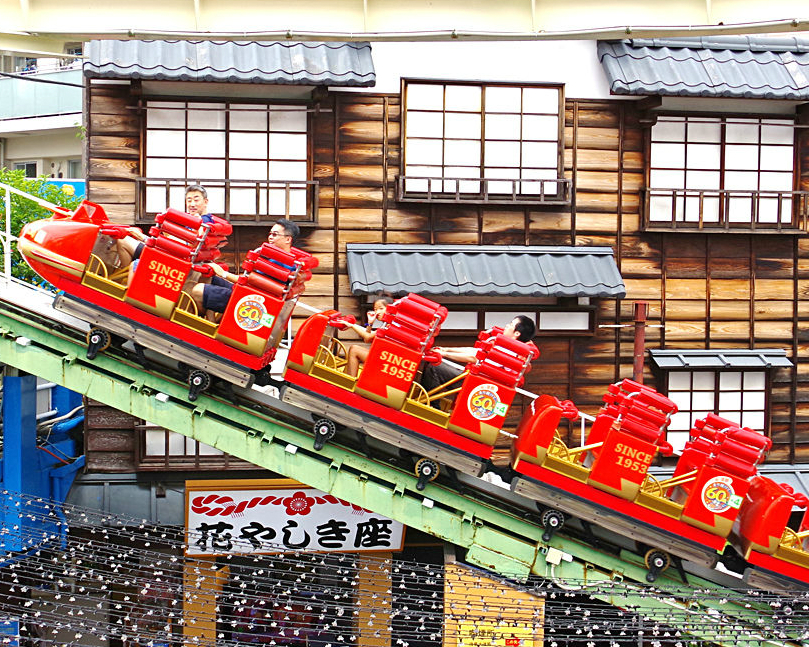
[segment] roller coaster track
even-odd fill
[[[654,584],[659,596],[641,595],[647,570],[642,557],[628,550],[607,550],[559,532],[548,542],[542,542],[543,528],[535,514],[436,482],[417,492],[415,474],[346,446],[330,442],[320,451],[314,451],[312,434],[300,428],[306,426],[268,407],[239,403],[211,394],[203,394],[193,404],[187,400],[187,385],[167,372],[148,370],[113,348],[88,362],[82,328],[44,305],[31,310],[31,304],[44,300],[34,289],[0,279],[0,363],[57,383],[115,408],[214,447],[276,473],[293,478],[352,503],[379,512],[466,550],[466,561],[512,579],[523,580],[532,574],[562,582],[583,582],[585,593],[623,608],[641,609],[645,619],[670,625],[674,610],[696,620],[683,631],[693,638],[726,645],[796,645],[806,638],[779,610],[777,616],[769,605],[740,598],[738,591],[689,573],[684,584],[684,573],[671,568],[660,575]],[[700,591],[709,595],[693,596],[687,592]]]

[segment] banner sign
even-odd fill
[[[402,549],[405,527],[400,523],[312,488],[297,485],[295,481],[285,480],[267,481],[189,481],[186,485],[186,555],[213,555],[290,552],[295,551],[320,552],[342,552],[395,551]]]

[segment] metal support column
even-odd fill
[[[36,376],[23,374],[13,375],[5,374],[3,378],[3,390],[2,407],[3,431],[2,488],[12,493],[36,492],[38,484],[38,471],[31,467],[36,464]],[[0,543],[0,547],[8,552],[16,552],[24,549],[26,542],[25,514],[21,507],[21,500],[12,495],[2,510],[2,525],[4,529]]]

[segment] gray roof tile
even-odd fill
[[[787,37],[726,36],[719,37],[656,39],[630,39],[619,41],[599,41],[598,55],[614,94],[783,99],[796,100],[809,100],[809,38]]]
[[[794,364],[786,357],[786,351],[782,349],[762,349],[682,350],[668,350],[651,349],[649,353],[653,364],[663,370],[680,369],[757,369],[790,367]]]
[[[342,86],[372,86],[376,83],[370,43],[364,42],[287,42],[112,40],[95,40],[88,44],[83,69],[86,76],[92,78],[116,78],[159,80]]]
[[[371,294],[382,291],[397,295],[412,292],[434,296],[604,297],[617,298],[625,296],[625,287],[610,247],[546,247],[510,246],[364,244],[347,244],[349,280],[353,294]]]

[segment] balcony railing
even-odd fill
[[[319,183],[315,180],[255,180],[187,178],[147,178],[141,177],[136,180],[138,186],[136,211],[138,223],[153,223],[155,215],[170,207],[182,209],[184,205],[184,193],[187,186],[196,184],[204,186],[208,194],[210,212],[236,224],[264,223],[279,218],[286,218],[298,222],[316,222],[319,198]]]
[[[561,178],[543,179],[458,178],[415,176],[396,176],[396,200],[403,202],[463,203],[512,204],[542,204],[565,205],[570,204],[570,180]]]
[[[642,223],[644,230],[650,231],[743,232],[756,231],[776,233],[806,233],[809,229],[809,191],[782,191],[760,190],[752,191],[730,190],[664,189],[647,188],[641,190]]]
[[[68,69],[45,72],[30,72],[38,78],[58,83],[37,83],[23,78],[0,78],[0,120],[75,113],[80,114],[82,110],[82,69]],[[69,85],[59,85],[65,82]]]

